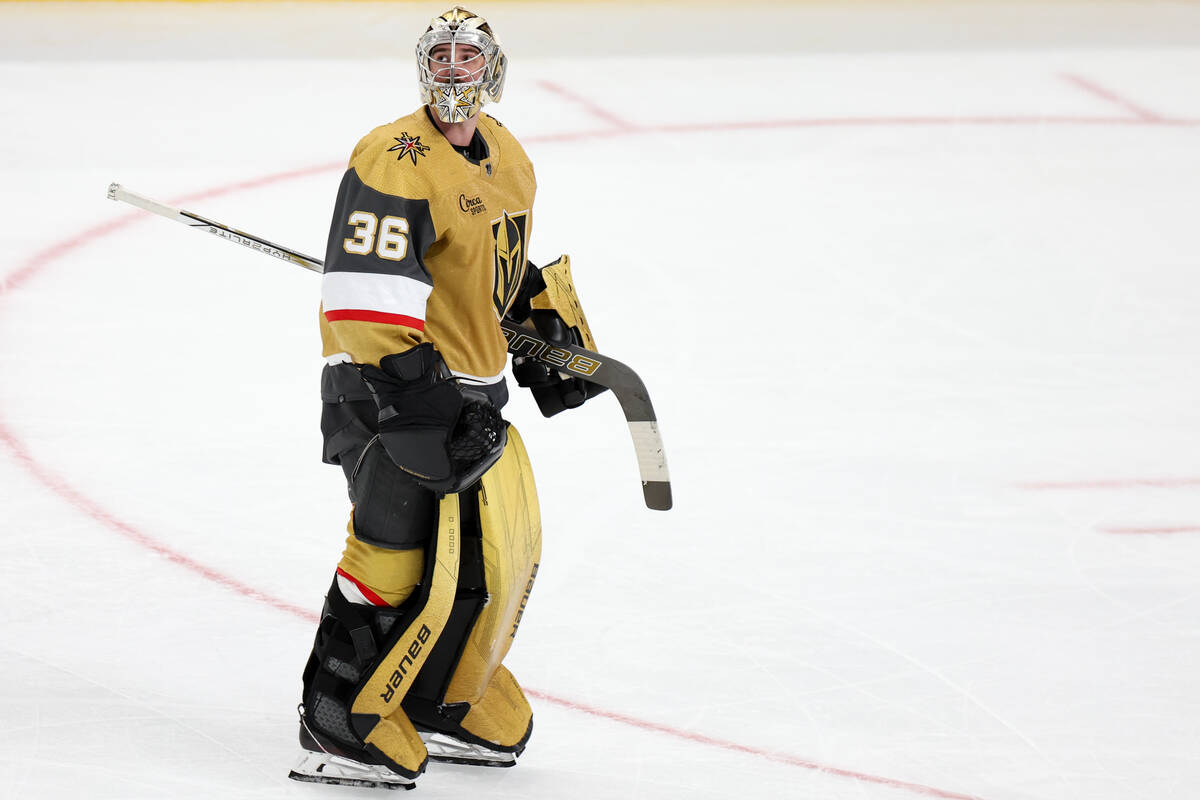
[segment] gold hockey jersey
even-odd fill
[[[502,379],[508,349],[499,324],[524,279],[536,182],[530,161],[516,139],[492,117],[480,113],[477,131],[483,142],[483,157],[476,162],[464,156],[446,140],[424,108],[372,131],[356,145],[339,189],[327,245],[320,321],[324,355],[328,361],[378,365],[380,358],[431,341],[455,374],[469,381],[494,384]]]

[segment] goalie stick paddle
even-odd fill
[[[671,488],[664,450],[654,410],[644,383],[634,370],[617,360],[576,346],[552,344],[534,330],[506,318],[500,322],[510,353],[539,360],[565,372],[606,387],[616,396],[629,427],[637,456],[645,503],[652,510],[669,510],[672,506]],[[323,273],[323,261],[181,209],[170,206],[126,189],[116,182],[108,186],[108,198],[135,206],[318,273]]]

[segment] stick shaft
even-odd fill
[[[319,273],[323,273],[323,261],[294,250],[205,218],[191,212],[170,206],[127,189],[116,183],[111,183],[108,189],[108,198],[126,203],[198,229],[202,229],[219,237]]]

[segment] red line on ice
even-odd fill
[[[586,110],[591,116],[608,123],[608,127],[592,131],[581,131],[526,137],[529,142],[558,142],[610,138],[651,133],[678,134],[819,127],[996,126],[1046,125],[1123,126],[1149,125],[1186,127],[1200,125],[1200,120],[1166,117],[1143,108],[1079,76],[1064,74],[1063,78],[1088,92],[1131,112],[1133,117],[1122,117],[1087,115],[995,115],[961,116],[822,117],[722,122],[697,122],[639,125],[631,123],[591,100],[551,81],[541,80],[539,86]]]
[[[54,243],[30,256],[0,282],[0,298],[23,285],[49,263],[96,239],[116,231],[128,225],[138,218],[138,213],[129,213],[108,222],[91,227],[73,236]]]
[[[684,740],[700,743],[727,750],[755,755],[766,759],[823,773],[910,791],[932,797],[945,798],[949,800],[982,800],[976,796],[947,791],[932,787],[829,766],[784,753],[762,749],[697,733],[560,698],[536,690],[524,689],[525,693],[533,697],[584,713],[646,730],[653,731]]]
[[[337,170],[346,171],[346,161],[337,161],[295,169],[222,185],[180,196],[171,202],[182,204],[186,202],[210,198],[263,187],[290,180]]]
[[[686,123],[602,129],[527,136],[522,139],[530,143],[570,142],[595,139],[607,139],[656,133],[673,135],[780,129],[842,127],[855,127],[1020,126],[1125,126],[1190,127],[1200,126],[1200,119],[1166,118],[1152,120],[1124,117],[1078,116],[1031,116],[924,117],[874,117],[800,118],[795,119],[734,122]]]
[[[555,94],[584,109],[591,115],[611,125],[618,130],[629,132],[633,132],[635,127],[622,118],[590,100],[558,84],[545,80],[539,80],[538,85],[545,90]]]
[[[1063,125],[1125,126],[1140,125],[1196,126],[1200,120],[1167,117],[1144,109],[1078,76],[1063,75],[1066,80],[1133,113],[1134,117],[1122,117],[1087,115],[994,115],[960,116],[822,117],[722,122],[693,122],[666,124],[637,125],[629,122],[591,100],[551,81],[541,80],[539,86],[586,110],[592,116],[610,125],[606,128],[590,131],[582,131],[526,137],[529,142],[575,141],[583,139],[610,138],[651,133],[676,134],[817,127],[978,126]]]
[[[1063,73],[1062,77],[1069,82],[1089,93],[1127,110],[1142,121],[1150,123],[1160,123],[1168,121],[1163,116],[1149,110],[1087,79],[1076,75]]]
[[[0,438],[17,461],[34,478],[77,509],[101,524],[115,531],[124,537],[166,558],[176,564],[204,578],[242,595],[303,618],[316,621],[316,615],[310,610],[304,609],[260,591],[221,572],[205,565],[179,552],[148,535],[108,511],[74,487],[65,479],[40,463],[4,422],[0,421]]]
[[[741,122],[687,123],[653,126],[637,129],[631,132],[655,132],[678,133],[757,129],[794,128],[798,127],[941,126],[968,125],[972,126],[1067,125],[1114,125],[1118,126],[1159,125],[1196,126],[1200,120],[1188,119],[1160,118],[1153,120],[1117,117],[1071,115],[997,115],[993,116],[947,116],[803,118]]]

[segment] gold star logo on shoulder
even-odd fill
[[[420,136],[410,136],[407,131],[403,131],[400,137],[393,137],[397,144],[389,148],[387,152],[392,152],[399,151],[398,160],[403,160],[405,156],[410,156],[413,164],[417,164],[417,155],[424,156],[427,151],[431,149],[430,147],[425,145],[420,142]]]

